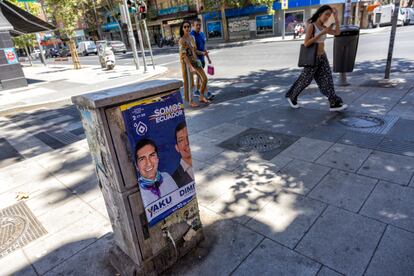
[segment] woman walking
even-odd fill
[[[287,99],[292,108],[299,108],[297,101],[298,97],[303,90],[315,79],[321,93],[328,98],[330,105],[330,111],[340,111],[346,109],[347,105],[343,103],[342,99],[336,95],[330,66],[325,51],[325,42],[327,34],[336,35],[340,33],[340,28],[337,10],[327,5],[322,5],[308,21],[308,26],[304,42],[305,47],[310,47],[313,43],[317,43],[317,52],[316,63],[314,67],[305,67],[301,74],[286,94]],[[333,28],[334,24],[328,27],[324,26],[324,25],[333,13],[335,21],[335,29]]]
[[[197,107],[198,105],[192,101],[192,95],[191,91],[194,86],[194,81],[193,74],[196,74],[201,81],[200,95],[199,100],[202,103],[209,103],[209,101],[205,98],[204,94],[206,89],[208,79],[202,67],[201,61],[197,57],[196,52],[197,48],[194,39],[190,34],[191,28],[191,22],[184,20],[180,27],[180,33],[179,48],[180,58],[184,83],[184,90],[185,100],[188,101],[191,107]]]

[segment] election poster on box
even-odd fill
[[[195,196],[195,183],[187,128],[185,118],[183,101],[180,92],[179,91],[166,95],[138,101],[120,106],[125,124],[137,177],[136,180],[139,187],[149,225],[151,227],[166,218],[177,210],[187,205]]]

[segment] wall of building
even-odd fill
[[[241,9],[226,9],[226,17],[230,40],[237,40],[261,37],[272,36],[274,35],[274,16],[268,14],[268,8],[265,6],[251,6]],[[203,13],[204,29],[208,40],[224,40],[224,32],[221,19],[221,13],[217,12]]]
[[[283,29],[285,29],[285,35],[293,34],[293,29],[297,23],[306,23],[309,18],[314,14],[321,5],[319,3],[318,5],[306,6],[291,8],[284,10],[279,10],[275,11],[274,27],[276,36],[281,36],[283,33]],[[339,18],[340,22],[343,23],[343,14],[344,4],[329,4],[338,10]]]

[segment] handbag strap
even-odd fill
[[[316,31],[315,27],[316,29],[315,23],[312,23],[313,27],[312,38],[316,37],[315,36],[315,29]]]

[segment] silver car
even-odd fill
[[[111,47],[114,53],[119,53],[121,52],[125,54],[127,50],[126,46],[125,45],[122,41],[108,41],[108,46]]]

